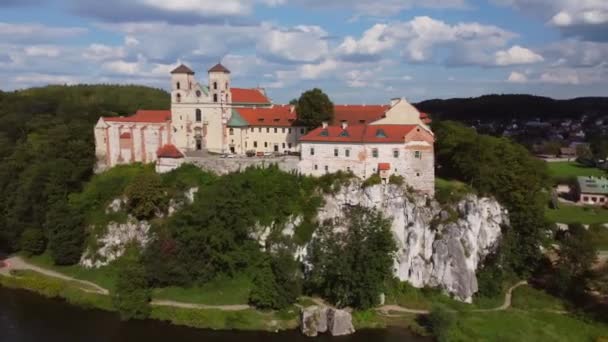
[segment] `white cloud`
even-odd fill
[[[86,48],[82,54],[84,58],[91,60],[98,61],[112,59],[118,59],[126,57],[126,52],[124,48],[119,46],[110,46],[102,44],[92,44]]]
[[[423,1],[415,0],[344,0],[291,0],[289,1],[303,6],[321,8],[324,10],[331,8],[354,10],[358,16],[366,16],[389,17],[396,16],[401,12],[415,7],[420,8],[433,8],[437,9],[442,8],[463,9],[468,7],[467,0],[427,0]]]
[[[24,49],[26,56],[35,57],[56,57],[60,55],[60,48],[56,46],[40,45],[32,45],[34,46],[29,46]]]
[[[304,62],[308,63],[317,61],[326,56],[329,50],[328,44],[325,38],[327,34],[320,26],[299,26],[289,29],[282,29],[273,27],[267,24],[263,24],[261,33],[262,37],[258,40],[257,47],[258,52],[273,59],[283,60],[293,62]]]
[[[131,75],[135,75],[139,73],[141,69],[141,62],[128,62],[120,60],[116,60],[118,61],[113,61],[107,62],[102,65],[102,68],[107,71],[114,74]]]
[[[173,0],[169,1],[165,0],[138,0],[139,4],[145,5],[162,10],[173,12],[194,13],[204,16],[240,15],[245,15],[250,13],[252,9],[252,5],[250,1],[236,0],[223,0],[219,1],[215,0]]]
[[[577,85],[581,83],[579,75],[576,70],[568,69],[556,69],[554,70],[550,70],[543,72],[540,76],[540,81],[545,83],[562,84],[566,84]]]
[[[26,44],[36,42],[42,42],[46,43],[50,40],[58,40],[78,36],[86,33],[88,29],[77,27],[55,27],[38,24],[19,24],[0,22],[0,40],[4,43],[12,42],[13,43]]]
[[[526,83],[528,80],[527,76],[525,74],[518,72],[515,71],[511,72],[507,80],[508,82],[513,83]]]
[[[484,25],[474,22],[451,25],[439,20],[423,16],[404,22],[396,22],[389,24],[376,24],[363,33],[362,37],[358,40],[352,37],[346,37],[337,50],[339,55],[346,60],[360,60],[377,58],[379,54],[396,49],[401,52],[402,56],[409,61],[431,63],[436,62],[434,52],[441,48],[447,49],[448,53],[447,62],[454,64],[493,64],[493,57],[486,52],[490,50],[505,46],[509,41],[517,36],[516,34],[491,25]]]
[[[338,67],[338,63],[333,59],[328,59],[318,64],[305,64],[299,67],[299,73],[302,79],[317,79],[328,75],[328,73],[334,70]]]
[[[536,63],[544,61],[544,58],[540,55],[526,48],[516,45],[507,50],[502,50],[495,53],[496,60],[495,61],[497,66],[507,66],[512,65],[531,64]]]

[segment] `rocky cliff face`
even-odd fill
[[[501,225],[508,225],[508,214],[496,200],[469,195],[454,206],[446,207],[423,195],[405,194],[402,188],[392,185],[379,185],[362,189],[359,184],[352,184],[341,189],[337,194],[325,197],[325,206],[318,213],[318,220],[335,219],[336,223],[343,216],[344,208],[350,206],[360,206],[379,209],[385,217],[392,219],[392,230],[399,247],[395,264],[395,274],[400,280],[409,282],[416,287],[439,287],[459,300],[471,302],[473,294],[478,290],[475,272],[485,257],[496,247],[501,235]]]

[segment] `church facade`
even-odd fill
[[[363,179],[377,172],[386,180],[393,174],[402,175],[408,184],[421,191],[432,192],[434,188],[434,159],[433,152],[434,136],[428,125],[430,120],[426,114],[421,113],[404,99],[393,99],[389,105],[336,105],[334,120],[310,131],[298,123],[294,105],[274,105],[263,89],[232,88],[230,71],[220,63],[208,70],[207,83],[199,83],[193,70],[182,64],[171,72],[171,110],[140,110],[128,117],[101,117],[95,127],[97,170],[103,170],[117,165],[137,162],[156,163],[158,172],[166,172],[180,165],[189,158],[203,158],[209,154],[230,154],[255,158],[270,154],[300,154],[299,172],[315,176],[340,170],[352,172]]]

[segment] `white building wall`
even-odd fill
[[[240,146],[237,150],[237,153],[243,154],[247,151],[251,150],[257,152],[274,152],[276,146],[279,153],[294,152],[300,151],[298,143],[300,138],[308,131],[303,127],[274,127],[268,126],[266,127],[256,127],[234,128],[234,135],[230,135],[230,130],[228,137],[229,144],[233,141],[235,145]]]

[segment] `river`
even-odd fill
[[[277,333],[217,331],[197,329],[175,326],[154,320],[121,322],[116,314],[95,310],[87,310],[70,305],[60,300],[48,299],[32,293],[20,290],[13,290],[0,287],[0,342],[70,342],[74,341],[107,342],[163,341],[180,342],[184,341],[227,342],[245,341],[250,342],[277,342],[281,341],[298,342],[324,341],[355,342],[373,341],[378,342],[419,342],[428,340],[417,337],[402,329],[369,330],[360,331],[353,335],[344,337],[321,336],[317,338],[308,338],[295,331]]]

